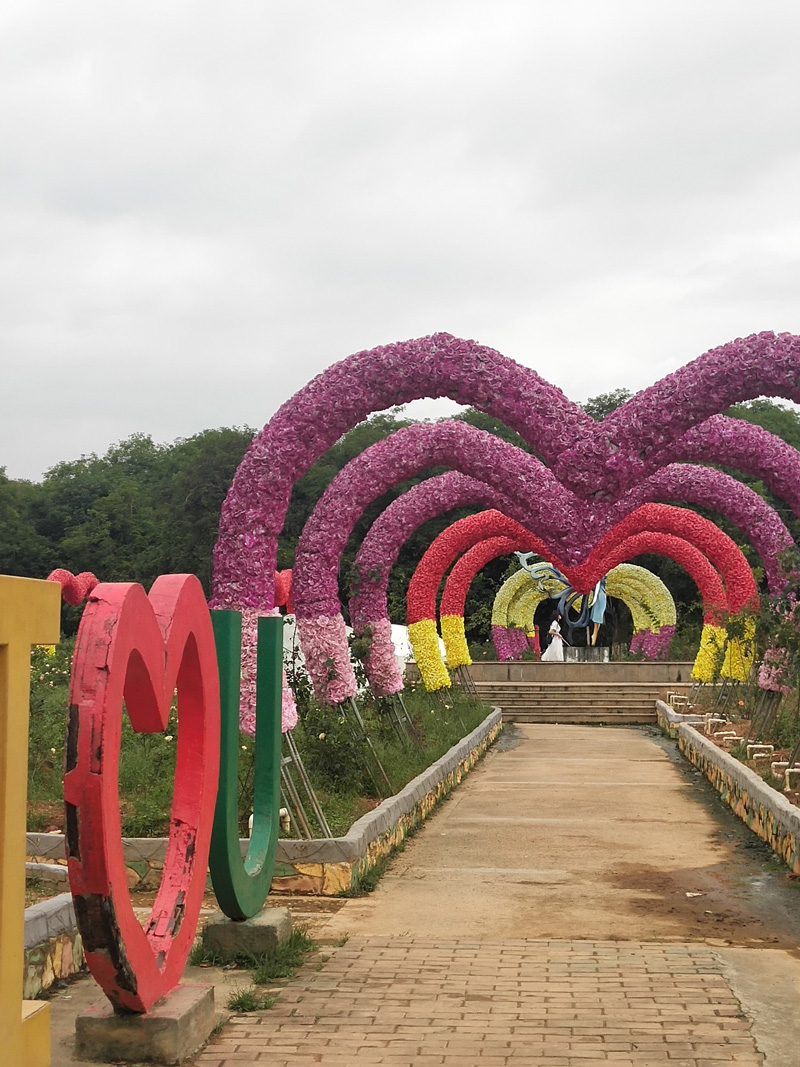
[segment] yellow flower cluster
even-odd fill
[[[434,691],[451,686],[451,680],[440,654],[436,624],[433,619],[423,619],[408,626],[409,637],[416,663],[427,691]]]
[[[547,594],[539,590],[532,582],[513,603],[509,612],[509,623],[523,630],[530,636],[533,632],[535,612],[539,604],[546,598]]]
[[[750,675],[755,655],[755,620],[748,616],[742,620],[744,632],[742,636],[729,638],[725,650],[724,658],[720,673],[721,678],[727,678],[740,682],[746,682]]]
[[[709,683],[713,681],[723,657],[727,635],[725,628],[705,623],[702,631],[700,644],[691,674],[692,679],[704,683]]]
[[[607,576],[606,585],[606,595],[622,600],[631,612],[635,630],[649,629],[658,634],[662,626],[674,626],[676,622],[676,612],[674,600],[665,584],[654,574],[645,568],[624,562],[611,570]]]
[[[440,620],[441,634],[444,642],[447,666],[452,669],[462,666],[468,666],[472,663],[465,635],[464,622],[463,616],[457,615],[441,615]]]
[[[530,577],[524,569],[520,569],[504,582],[494,599],[491,624],[508,628],[509,622],[509,610],[513,602],[525,589],[530,581]]]

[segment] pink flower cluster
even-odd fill
[[[251,608],[240,609],[242,617],[242,661],[240,685],[240,730],[251,736],[255,736],[256,728],[255,714],[256,710],[257,642],[258,617],[266,615],[279,615],[277,608],[267,612]],[[293,729],[297,722],[297,709],[292,691],[289,686],[284,672],[282,678],[282,733]]]
[[[522,655],[529,647],[528,639],[522,630],[504,627],[495,624],[491,625],[491,637],[499,660],[504,661],[521,659]]]
[[[350,656],[344,619],[339,615],[329,617],[301,618],[298,614],[297,621],[298,634],[306,665],[315,692],[320,699],[331,704],[339,704],[357,693],[357,684]]]
[[[369,650],[364,660],[364,667],[372,689],[376,696],[386,696],[404,689],[403,674],[396,657],[392,634],[392,628],[388,617],[367,624],[361,634],[369,640]]]
[[[634,632],[630,646],[630,652],[642,652],[645,657],[652,660],[666,657],[673,636],[675,632],[675,627],[671,625],[663,625],[657,633],[647,628]]]
[[[791,687],[786,684],[788,677],[788,654],[786,649],[773,647],[765,650],[762,662],[759,668],[757,679],[759,687],[764,690],[786,694],[792,692]]]

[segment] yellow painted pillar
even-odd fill
[[[46,1002],[22,1000],[24,953],[23,945],[24,929],[28,742],[31,645],[55,644],[60,638],[60,587],[57,583],[0,575],[0,1046],[3,1062],[24,1067],[49,1067],[50,1057],[49,1006]]]

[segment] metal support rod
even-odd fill
[[[380,775],[384,781],[389,790],[390,797],[393,792],[393,787],[381,763],[367,730],[355,699],[351,697],[349,703],[361,732],[362,739],[366,742],[374,759]]]
[[[309,824],[307,816],[287,766],[291,761],[289,757],[282,757],[281,764],[281,777],[285,792],[291,802],[287,807],[293,807],[296,820],[300,826],[303,833],[308,840],[314,837]]]
[[[332,838],[333,836],[317,798],[311,782],[291,732],[287,731],[284,736],[293,762],[308,799],[321,830],[324,838]]]

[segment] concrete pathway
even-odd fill
[[[540,1065],[572,1067],[594,1062],[636,1066],[708,1067],[722,1063],[792,1067],[800,1065],[800,963],[793,952],[800,932],[800,893],[752,837],[713,797],[703,779],[653,733],[641,730],[532,725],[512,729],[393,862],[374,894],[314,913],[313,934],[327,946],[282,992],[270,1012],[235,1017],[196,1059],[197,1067],[233,1067],[237,1064],[409,1065]],[[54,1067],[76,1062],[54,1057]]]

